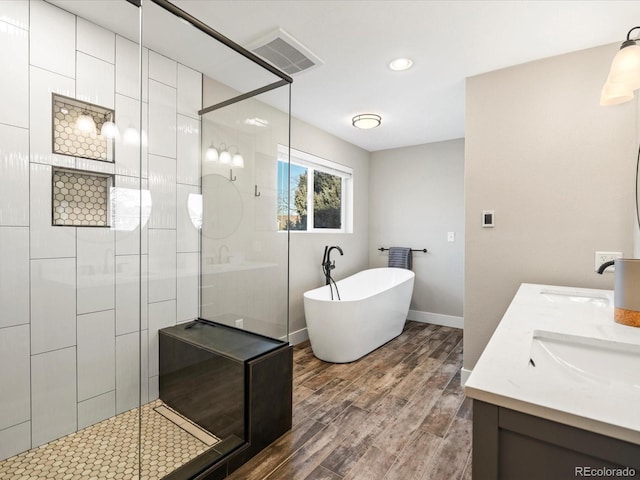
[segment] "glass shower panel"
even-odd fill
[[[142,173],[151,205],[142,247],[146,254],[144,297],[148,367],[142,377],[149,386],[142,417],[142,439],[143,479],[146,455],[165,451],[159,460],[165,474],[182,467],[178,474],[186,478],[245,444],[247,429],[245,398],[246,367],[257,345],[235,329],[215,328],[201,320],[201,275],[204,238],[203,232],[211,232],[211,222],[220,219],[216,241],[227,241],[224,248],[219,245],[205,247],[221,249],[228,265],[269,264],[274,286],[272,302],[284,297],[277,307],[282,311],[269,317],[274,327],[268,336],[286,338],[286,237],[272,238],[269,245],[254,228],[253,243],[246,242],[252,236],[245,221],[254,218],[252,207],[248,205],[247,184],[254,199],[254,153],[259,136],[245,131],[240,138],[215,140],[221,156],[225,157],[220,141],[227,142],[226,153],[237,171],[236,178],[246,178],[240,190],[225,167],[225,177],[214,178],[204,175],[202,160],[203,124],[202,109],[279,81],[279,77],[264,69],[219,41],[209,28],[168,2],[156,0],[142,3],[143,87],[142,116],[146,134]],[[208,199],[225,191],[224,202],[230,204],[224,215],[213,217]],[[274,128],[287,133],[282,142],[288,143],[288,112],[273,116]],[[269,339],[260,339],[260,347],[266,351],[278,345]],[[225,240],[237,231],[245,235],[241,242]],[[164,424],[162,435],[157,436],[153,421]],[[238,154],[242,154],[247,167],[242,171]],[[143,413],[147,407],[164,418]],[[264,253],[256,254],[257,244],[263,245]],[[147,437],[155,439],[155,445],[147,444]],[[184,466],[185,461],[197,457],[196,461]],[[276,242],[282,247],[276,256]],[[173,464],[162,458],[175,458]],[[237,309],[225,313],[244,312]],[[279,324],[271,320],[277,316]]]
[[[0,2],[0,54],[4,57],[0,93],[0,312],[0,478],[28,478],[99,477],[114,471],[117,479],[138,474],[140,445],[139,420],[141,398],[146,402],[148,387],[141,384],[141,370],[146,370],[146,339],[147,324],[141,322],[141,274],[146,254],[141,248],[141,199],[145,197],[141,179],[140,118],[139,8],[125,0],[97,0],[89,2],[64,0]]]
[[[269,337],[288,341],[288,323],[287,319],[288,233],[278,231],[278,203],[287,200],[278,198],[277,173],[279,145],[289,147],[289,114],[270,105],[288,103],[289,87],[282,88],[235,103],[203,115],[202,198],[203,208],[202,237],[202,265],[201,314],[203,318]],[[220,89],[217,81],[205,79],[204,97]]]

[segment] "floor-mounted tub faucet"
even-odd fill
[[[338,246],[325,246],[325,247],[322,265],[323,267],[323,272],[325,275],[326,285],[329,285],[332,280],[331,275],[331,270],[335,269],[335,261],[332,262],[330,258],[331,252],[332,250],[337,249],[342,256],[344,251]]]
[[[330,258],[331,252],[332,250],[337,249],[342,256],[344,251],[338,246],[325,246],[325,247],[322,265],[324,276],[325,274],[326,285],[330,285],[331,294],[331,298],[333,301],[333,286],[335,286],[337,296],[340,301],[340,295],[337,286],[335,282],[331,277],[331,270],[335,269],[335,261],[332,262]]]

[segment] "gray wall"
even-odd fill
[[[463,188],[464,168],[464,138],[436,143],[374,152],[371,156],[371,171],[369,189],[369,263],[371,267],[386,266],[389,252],[380,253],[378,247],[409,246],[416,249],[427,248],[429,253],[414,252],[413,264],[416,275],[410,318],[438,322],[445,316],[457,317],[462,322],[463,291],[464,215]],[[455,232],[455,242],[447,242],[447,232]]]
[[[633,180],[636,151],[636,107],[634,103],[605,108],[598,105],[601,90],[617,45],[608,45],[513,67],[469,78],[466,87],[465,210],[466,223],[464,368],[472,369],[521,282],[613,289],[613,275],[600,276],[594,273],[594,251],[599,250],[623,251],[627,256],[632,253]],[[495,209],[495,229],[480,228],[482,209]]]

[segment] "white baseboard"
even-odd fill
[[[293,332],[289,332],[289,343],[293,345],[295,345],[303,342],[309,339],[307,328],[306,327]]]
[[[464,387],[472,371],[464,368],[461,368],[461,386]]]
[[[445,326],[457,328],[464,328],[464,321],[463,317],[453,316],[428,312],[421,311],[409,310],[407,318],[408,320]]]

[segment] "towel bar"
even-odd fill
[[[421,249],[411,249],[411,251],[418,251],[422,252],[427,253],[427,249],[425,248]],[[377,249],[382,252],[382,251],[386,251],[390,249],[389,248],[381,247]]]

